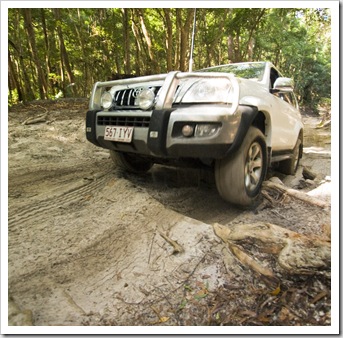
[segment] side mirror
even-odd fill
[[[280,77],[278,78],[277,78],[274,84],[273,91],[276,92],[293,92],[294,86],[293,80],[290,78]]]

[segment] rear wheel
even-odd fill
[[[126,171],[134,173],[142,173],[146,172],[151,169],[152,165],[154,164],[150,161],[137,155],[126,153],[118,152],[111,150],[110,151],[110,156],[113,161],[115,165]]]
[[[295,175],[296,172],[298,168],[301,156],[301,154],[302,142],[300,138],[298,138],[295,148],[293,149],[293,153],[291,158],[280,162],[278,170],[283,173],[287,175]]]
[[[231,155],[221,160],[217,160],[215,166],[215,179],[217,188],[222,198],[228,202],[243,206],[251,206],[258,197],[260,192],[262,183],[265,177],[267,169],[267,150],[264,135],[260,130],[254,127],[250,127],[244,140],[238,151]]]

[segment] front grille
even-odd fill
[[[118,107],[128,106],[131,107],[135,106],[135,104],[134,89],[124,89],[126,90],[122,90],[115,92],[115,106]]]
[[[135,101],[138,95],[144,88],[142,87],[137,87],[135,88],[125,89],[116,91],[114,95],[115,104],[113,108],[111,109],[113,110],[119,107],[122,108],[122,107],[129,108],[138,108],[138,105],[135,105]],[[153,90],[156,96],[161,87],[159,86],[155,86],[157,87],[148,87],[148,88]]]
[[[140,127],[147,127],[148,129],[150,122],[150,117],[134,116],[98,116],[97,120],[97,124],[99,125],[114,126],[121,126]]]

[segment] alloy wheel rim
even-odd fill
[[[254,191],[258,186],[261,180],[262,175],[263,163],[263,154],[261,145],[257,142],[253,142],[248,151],[247,157],[245,165],[245,187],[249,193]]]

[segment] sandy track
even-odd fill
[[[266,309],[265,301],[269,295],[265,291],[265,286],[252,272],[241,266],[214,233],[211,225],[215,222],[230,226],[230,223],[258,221],[272,222],[306,234],[322,232],[322,224],[331,222],[329,212],[290,201],[263,210],[243,211],[222,201],[216,192],[212,173],[194,170],[178,169],[156,166],[147,175],[139,176],[126,174],[114,168],[107,152],[88,143],[84,136],[84,123],[85,101],[51,106],[47,124],[21,125],[22,121],[35,113],[34,109],[23,108],[9,117],[9,218],[8,222],[9,252],[9,325],[195,325],[253,323],[262,323],[257,315]],[[306,302],[303,318],[288,317],[278,309],[270,323],[294,325],[301,320],[309,325],[328,325],[330,300],[324,297],[322,307],[315,312]],[[324,278],[309,279],[287,276],[283,286],[287,290],[293,285],[307,285],[315,297],[319,290],[330,290],[330,283]],[[177,242],[185,250],[178,254],[164,236]],[[230,303],[222,304],[223,293],[228,295]],[[257,312],[250,320],[244,311]],[[316,317],[318,311],[325,311],[325,317]],[[272,258],[261,255],[266,265]],[[257,300],[261,306],[256,310]]]

